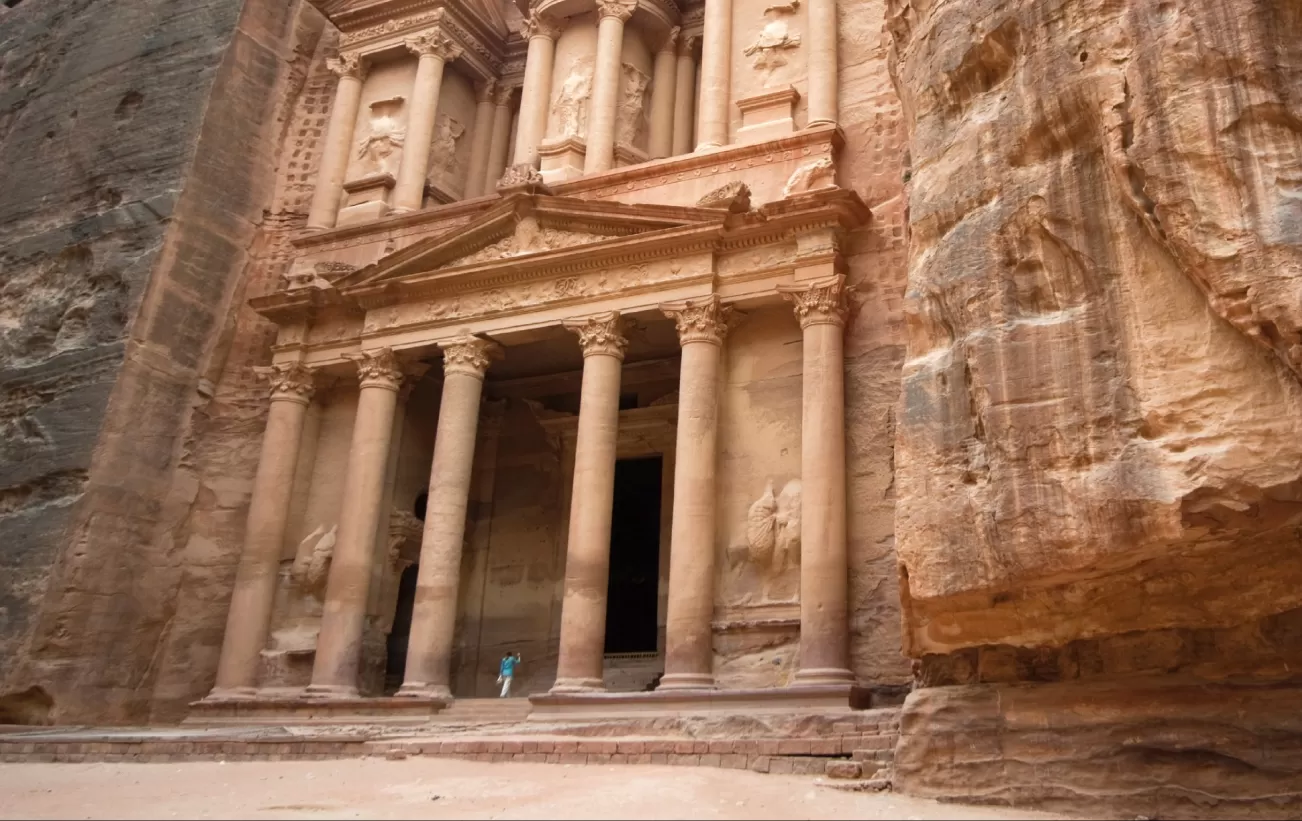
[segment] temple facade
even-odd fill
[[[248,304],[276,329],[260,373],[270,398],[213,689],[195,708],[213,713],[237,703],[382,697],[414,705],[491,695],[502,655],[523,653],[518,689],[541,705],[581,704],[596,694],[796,693],[847,705],[864,684],[885,693],[903,681],[897,622],[855,623],[855,584],[896,600],[893,561],[853,567],[874,524],[854,515],[847,464],[847,336],[883,334],[880,294],[896,273],[873,282],[874,266],[895,265],[899,239],[846,180],[844,131],[838,124],[838,22],[834,0],[763,5],[730,0],[680,6],[669,0],[546,0],[523,3],[338,2],[321,4],[338,39],[313,59],[323,82],[297,100],[298,133],[286,185],[297,185],[307,214],[280,251],[278,280]],[[889,437],[869,424],[854,437]]]

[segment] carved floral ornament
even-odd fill
[[[428,56],[438,58],[445,62],[450,62],[459,58],[463,55],[464,51],[458,44],[442,32],[440,28],[435,27],[405,39],[404,44],[408,50],[422,57]]]
[[[329,70],[341,78],[348,77],[358,79],[364,79],[366,67],[359,52],[342,52],[335,57],[327,58],[326,65]]]
[[[599,18],[616,17],[622,21],[627,21],[636,10],[637,4],[636,0],[597,0],[596,4]]]
[[[684,345],[694,342],[705,342],[717,345],[721,345],[730,327],[733,327],[742,315],[735,312],[732,306],[722,305],[717,294],[704,298],[660,305],[660,310],[667,316],[675,321],[680,344]]]
[[[629,340],[623,335],[624,325],[620,314],[614,311],[584,319],[567,320],[562,324],[565,328],[577,334],[584,356],[601,355],[614,356],[622,361]]]
[[[358,367],[361,388],[372,387],[380,387],[397,391],[402,385],[404,374],[392,350],[388,347],[358,353],[346,354],[345,358],[354,361]]]
[[[785,299],[793,304],[793,310],[802,329],[818,324],[832,324],[843,327],[846,321],[848,308],[846,298],[848,289],[843,274],[831,278],[814,282],[806,285],[782,286],[778,288]]]
[[[260,377],[267,379],[270,385],[270,396],[272,400],[286,400],[307,403],[313,395],[315,388],[313,371],[299,362],[292,362],[254,368],[254,372]]]
[[[444,371],[446,375],[463,374],[482,379],[491,362],[502,358],[503,352],[502,347],[493,341],[471,336],[465,336],[441,344],[444,358]]]

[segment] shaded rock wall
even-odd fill
[[[202,491],[194,480],[187,436],[206,403],[226,345],[230,307],[243,286],[246,266],[270,192],[276,94],[284,80],[298,4],[243,4],[237,0],[116,4],[64,0],[27,4],[6,14],[0,42],[0,151],[15,160],[0,168],[0,219],[7,227],[0,262],[6,274],[0,289],[0,439],[6,452],[0,460],[0,655],[13,660],[0,673],[0,695],[39,687],[52,698],[51,721],[125,721],[146,719],[178,614],[182,584],[185,543],[175,537],[188,526],[189,506]]]
[[[906,645],[924,687],[987,684],[979,690],[920,690],[909,699],[897,781],[903,788],[970,799],[988,793],[999,800],[1095,793],[1082,774],[1125,771],[1127,777],[1096,792],[1127,812],[1206,795],[1247,796],[1302,790],[1297,762],[1287,756],[1267,760],[1217,750],[1218,733],[1234,731],[1267,744],[1261,711],[1277,710],[1294,696],[1264,699],[1221,685],[1287,687],[1297,682],[1287,613],[1302,605],[1302,428],[1298,320],[1302,299],[1302,6],[1285,0],[1009,0],[891,0],[892,66],[910,133],[908,343],[896,435],[897,525]],[[1193,695],[1155,712],[1158,694],[1127,701],[1124,687],[1091,693],[1137,677]],[[1015,749],[978,726],[984,700],[993,699],[1001,732],[1036,739]],[[1114,737],[1096,744],[1083,733],[1079,711],[1096,711]],[[1198,726],[1193,713],[1238,698],[1241,709],[1216,707],[1224,726]],[[1126,733],[1159,737],[1166,727],[1171,744],[1124,743]],[[991,736],[981,754],[956,753],[985,732]],[[1032,691],[1039,713],[1017,712]],[[1081,747],[1074,764],[1066,753],[1074,737]],[[962,758],[964,773],[937,766]],[[953,729],[973,709],[972,728]]]

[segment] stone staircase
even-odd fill
[[[475,724],[493,724],[522,722],[528,718],[532,705],[527,698],[457,698],[452,703],[430,719],[432,723]]]

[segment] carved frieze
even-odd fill
[[[445,13],[443,9],[437,9],[430,12],[405,17],[386,20],[382,23],[354,31],[341,34],[340,40],[341,46],[351,46],[355,44],[405,31],[439,24],[444,19]]]
[[[446,267],[467,265],[587,244],[608,239],[604,236],[581,232],[572,232],[540,228],[534,217],[524,217],[512,235],[466,256],[450,261]]]
[[[496,185],[499,192],[515,188],[522,188],[534,186],[541,186],[543,182],[542,176],[535,167],[527,163],[522,163],[508,167]]]

